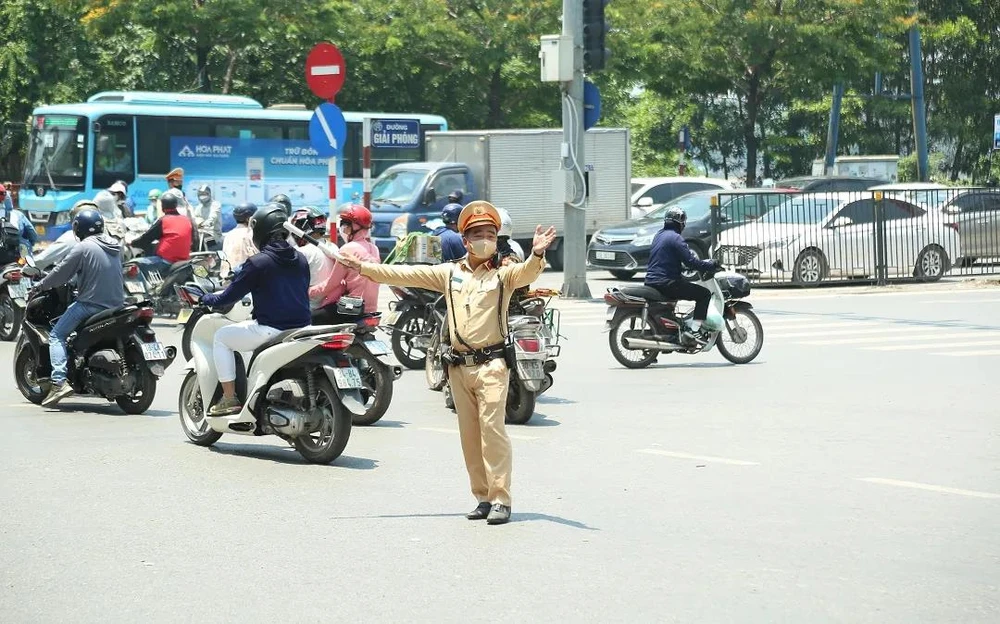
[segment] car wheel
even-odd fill
[[[823,253],[816,249],[808,249],[799,254],[794,265],[792,278],[794,283],[805,285],[815,285],[822,281],[827,275],[827,263]]]
[[[949,268],[949,261],[947,253],[944,249],[937,245],[929,245],[922,250],[918,256],[914,270],[914,276],[920,278],[925,281],[935,281],[940,280],[943,275]]]

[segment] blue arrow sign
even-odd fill
[[[597,124],[600,118],[601,112],[601,101],[598,88],[592,83],[587,80],[584,84],[584,90],[583,97],[584,103],[583,108],[584,126],[585,130],[591,128]]]
[[[322,103],[314,112],[309,124],[309,136],[312,147],[318,152],[321,157],[332,157],[340,154],[346,141],[347,129],[346,121],[342,112],[334,103]]]

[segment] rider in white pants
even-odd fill
[[[223,293],[205,295],[201,302],[214,307],[221,307],[235,304],[248,294],[252,295],[254,305],[253,320],[238,323],[219,329],[214,337],[213,350],[214,361],[223,392],[222,399],[209,410],[209,416],[223,416],[240,412],[243,408],[235,391],[236,370],[234,353],[252,351],[282,331],[309,326],[311,319],[308,292],[310,277],[308,264],[304,256],[287,243],[287,233],[283,226],[287,217],[282,207],[276,204],[268,204],[256,212],[249,222],[255,247],[261,251],[247,260]]]

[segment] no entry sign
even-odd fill
[[[313,47],[306,59],[306,80],[309,87],[316,96],[326,100],[332,99],[339,91],[344,83],[346,76],[346,67],[344,59],[338,48],[331,43],[323,42]]]

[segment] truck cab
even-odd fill
[[[476,184],[469,166],[460,163],[442,162],[415,162],[395,165],[385,170],[373,184],[370,204],[373,217],[372,239],[383,257],[395,247],[397,239],[414,232],[430,232],[432,228],[427,227],[428,222],[438,219],[450,193],[457,190],[463,193],[463,205],[478,198]]]

